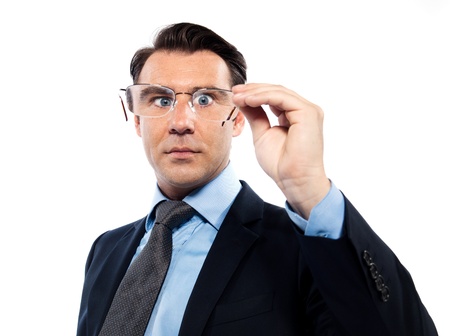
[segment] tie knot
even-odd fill
[[[164,201],[159,203],[156,209],[156,215],[155,224],[162,224],[168,227],[172,230],[188,220],[195,214],[195,210],[191,206],[186,203],[182,201]]]

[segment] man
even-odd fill
[[[323,161],[322,112],[320,108],[283,86],[264,84],[246,84],[246,62],[236,48],[205,27],[188,23],[170,25],[159,32],[152,47],[138,50],[132,60],[130,69],[134,84],[126,89],[126,105],[134,114],[136,132],[142,139],[145,152],[158,180],[149,215],[133,223],[105,233],[95,241],[88,257],[78,325],[78,335],[98,335],[104,327],[103,334],[120,334],[105,331],[105,319],[124,327],[131,322],[118,320],[109,311],[128,268],[137,260],[155,227],[155,210],[163,200],[182,200],[196,210],[195,215],[173,231],[173,251],[170,264],[156,302],[145,322],[145,335],[259,335],[396,335],[437,335],[434,325],[419,297],[409,274],[393,253],[372,230],[352,205],[326,176]],[[280,208],[266,203],[257,196],[245,182],[237,179],[230,162],[231,139],[243,131],[245,117],[251,126],[257,158],[263,170],[275,181],[286,197],[286,207]],[[279,126],[271,126],[262,105],[268,105],[279,121]]]

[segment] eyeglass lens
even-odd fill
[[[136,84],[128,87],[125,91],[127,105],[130,111],[139,116],[150,117],[162,117],[171,111],[177,105],[177,96],[185,94],[191,96],[188,102],[190,107],[200,118],[210,120],[221,121],[225,119],[229,120],[235,109],[232,99],[232,94],[230,90],[212,88],[200,89],[192,93],[184,92],[175,93],[172,89],[162,86],[146,84]]]

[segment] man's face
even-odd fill
[[[158,184],[163,193],[171,199],[181,199],[194,189],[207,183],[217,176],[228,164],[231,146],[232,137],[241,134],[244,124],[244,116],[240,111],[235,121],[228,121],[222,126],[222,121],[208,121],[200,118],[190,109],[188,102],[191,96],[182,94],[177,96],[177,103],[173,111],[162,117],[156,118],[135,117],[135,125],[137,134],[142,137],[144,148],[148,159],[155,172]],[[230,82],[230,74],[225,62],[217,54],[207,51],[202,51],[191,54],[157,51],[146,62],[138,79],[138,83],[157,84],[169,87],[176,92],[194,92],[194,88],[213,87],[225,89],[231,89]]]

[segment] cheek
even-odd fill
[[[149,125],[145,126],[141,125],[140,130],[140,134],[142,141],[144,149],[148,159],[152,165],[155,160],[154,156],[160,141],[158,137],[158,133],[156,128],[152,129]]]
[[[209,133],[209,141],[207,142],[210,148],[210,151],[212,151],[211,155],[216,156],[220,156],[229,154],[228,152],[230,151],[233,131],[232,128],[215,128],[214,131]]]

